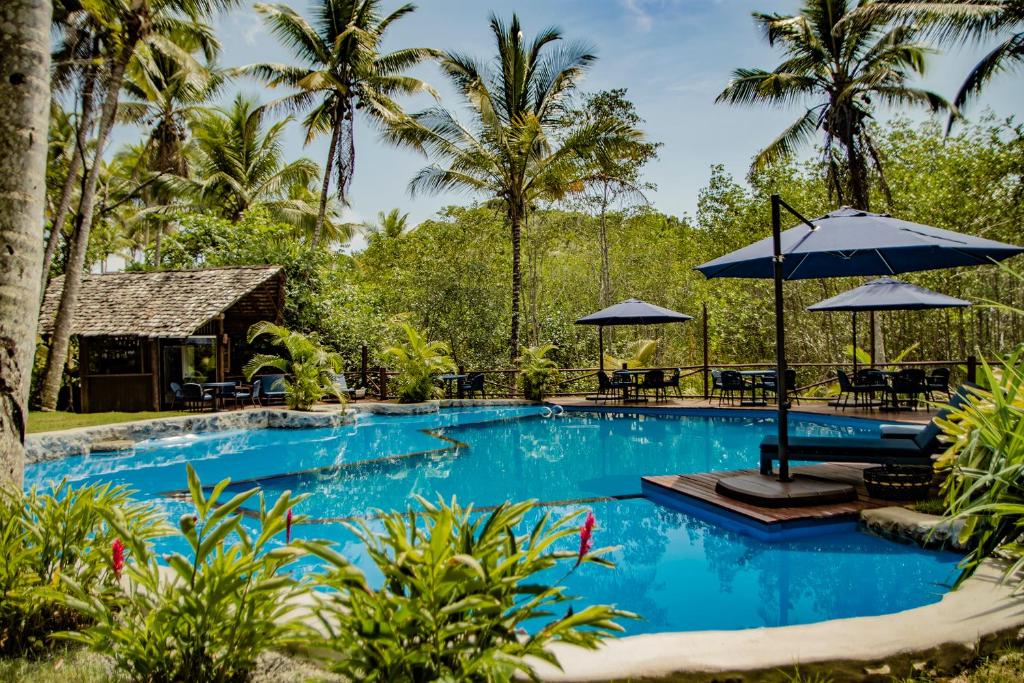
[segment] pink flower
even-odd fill
[[[592,548],[592,535],[594,526],[596,521],[592,512],[588,512],[587,516],[583,525],[580,530],[580,543],[577,564],[581,562],[585,555],[589,553]]]
[[[291,531],[293,519],[293,513],[290,507],[287,512],[286,519],[286,543],[290,543],[291,535]]]
[[[121,575],[124,565],[124,543],[119,539],[115,539],[112,545],[112,553],[111,557],[112,563],[112,569],[117,579],[121,579]]]

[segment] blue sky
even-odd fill
[[[568,39],[588,41],[599,57],[581,86],[586,91],[625,87],[646,122],[648,138],[664,143],[659,160],[649,167],[647,178],[659,186],[649,197],[657,209],[676,216],[695,211],[697,192],[706,182],[711,164],[721,163],[738,178],[743,176],[753,155],[799,114],[798,107],[788,111],[740,108],[713,104],[733,68],[741,66],[773,67],[780,59],[759,36],[750,17],[751,10],[792,13],[801,5],[797,0],[525,0],[512,2],[461,0],[419,0],[419,10],[392,26],[386,47],[426,46],[484,56],[492,54],[487,18],[492,10],[506,17],[517,11],[528,37],[547,25],[558,25]],[[443,205],[467,202],[466,195],[409,197],[406,183],[426,161],[410,151],[391,148],[378,141],[374,132],[361,124],[356,130],[357,166],[352,192],[353,219],[373,219],[377,212],[399,206],[415,223],[430,217]],[[225,66],[292,59],[267,32],[259,15],[248,4],[218,19],[216,28],[223,44],[222,61]],[[951,98],[968,69],[983,52],[984,45],[933,58],[923,84]],[[976,115],[986,106],[1001,116],[1024,115],[1024,94],[1018,75],[1000,77],[970,113]],[[297,124],[289,128],[287,143],[290,157],[308,156],[321,164],[326,154],[326,139],[305,147]],[[458,104],[435,66],[427,65],[414,72],[437,87],[449,107]],[[278,95],[254,82],[240,81],[235,88],[268,100]],[[430,104],[430,97],[406,100],[407,109],[415,110]],[[399,0],[385,0],[386,10],[398,6]],[[301,11],[307,6],[303,0],[290,2]]]

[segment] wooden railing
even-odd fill
[[[853,371],[852,363],[826,363],[792,362],[787,366],[796,370],[798,383],[795,393],[801,400],[826,401],[834,397],[836,391],[829,391],[832,385],[837,384],[836,373],[838,369]],[[774,362],[727,363],[651,368],[663,370],[667,375],[678,369],[680,373],[682,397],[694,399],[709,399],[711,391],[711,371],[723,369],[746,370],[775,368]],[[581,396],[594,393],[597,385],[597,367],[580,368],[559,368],[556,372],[560,376],[549,393],[558,396]],[[350,386],[366,387],[368,395],[379,400],[394,398],[392,380],[399,373],[383,368],[364,367],[346,374]],[[519,393],[519,371],[515,369],[483,369],[459,368],[460,374],[483,374],[485,379],[485,393],[489,398],[515,398]],[[951,372],[951,382],[954,386],[965,381],[975,381],[978,359],[969,357],[962,360],[929,360],[879,364],[877,367],[888,369],[948,367]],[[858,369],[864,369],[870,366],[859,364]],[[994,360],[989,363],[998,364],[1000,360]]]

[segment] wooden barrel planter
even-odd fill
[[[863,474],[866,489],[870,496],[887,500],[910,501],[920,500],[928,497],[932,484],[934,473],[932,467],[920,466],[894,465],[885,465],[864,469]]]

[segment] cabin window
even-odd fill
[[[88,375],[146,374],[150,372],[148,357],[144,340],[139,337],[109,337],[89,339],[86,343]]]

